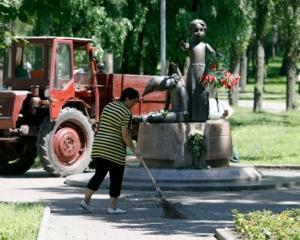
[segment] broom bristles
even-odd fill
[[[161,202],[164,213],[164,217],[166,218],[177,219],[184,219],[185,217],[182,213],[177,210],[170,202],[163,198],[161,198]]]

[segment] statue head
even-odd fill
[[[156,76],[150,79],[144,90],[142,95],[143,97],[148,94],[155,91],[163,91],[173,89],[179,81],[181,77],[174,73],[170,76]]]
[[[143,97],[148,94],[154,91],[155,91],[155,89],[157,85],[156,81],[157,82],[156,80],[155,82],[155,78],[151,78],[148,82],[142,94],[142,98]]]
[[[190,22],[190,30],[193,39],[198,41],[202,39],[205,35],[207,30],[207,26],[205,22],[203,20],[199,19],[194,19],[194,20]]]

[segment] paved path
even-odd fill
[[[44,171],[31,171],[21,177],[6,177],[0,176],[0,201],[45,201],[51,208],[52,213],[50,219],[47,240],[61,239],[68,240],[94,240],[99,239],[103,240],[120,239],[125,240],[129,239],[150,240],[169,240],[173,239],[186,240],[192,239],[213,240],[215,229],[233,225],[231,212],[233,208],[244,211],[267,209],[279,211],[289,208],[300,208],[300,187],[296,186],[274,190],[229,192],[165,192],[167,199],[172,201],[179,210],[184,213],[187,218],[182,220],[173,220],[162,218],[163,214],[158,200],[153,192],[145,191],[124,191],[119,204],[128,210],[128,214],[115,216],[107,215],[105,209],[107,198],[107,190],[102,188],[91,203],[95,213],[87,214],[80,209],[78,204],[83,196],[84,189],[65,185],[64,179],[49,177]],[[296,171],[292,174],[300,177],[300,172]]]

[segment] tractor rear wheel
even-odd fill
[[[91,158],[91,153],[94,133],[90,124],[86,116],[80,111],[74,108],[68,108],[70,107],[62,109],[56,121],[50,121],[49,117],[44,119],[40,126],[38,136],[38,153],[46,171],[55,176],[66,176],[83,172],[89,165]]]
[[[1,155],[0,164],[0,174],[17,175],[25,173],[33,164],[37,154],[36,153],[35,140],[29,139],[25,139],[19,142],[2,142],[0,145],[0,157]]]

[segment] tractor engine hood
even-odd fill
[[[27,95],[31,93],[27,91],[0,91],[0,129],[3,129],[16,128],[16,123],[18,119],[23,103],[27,96]]]

